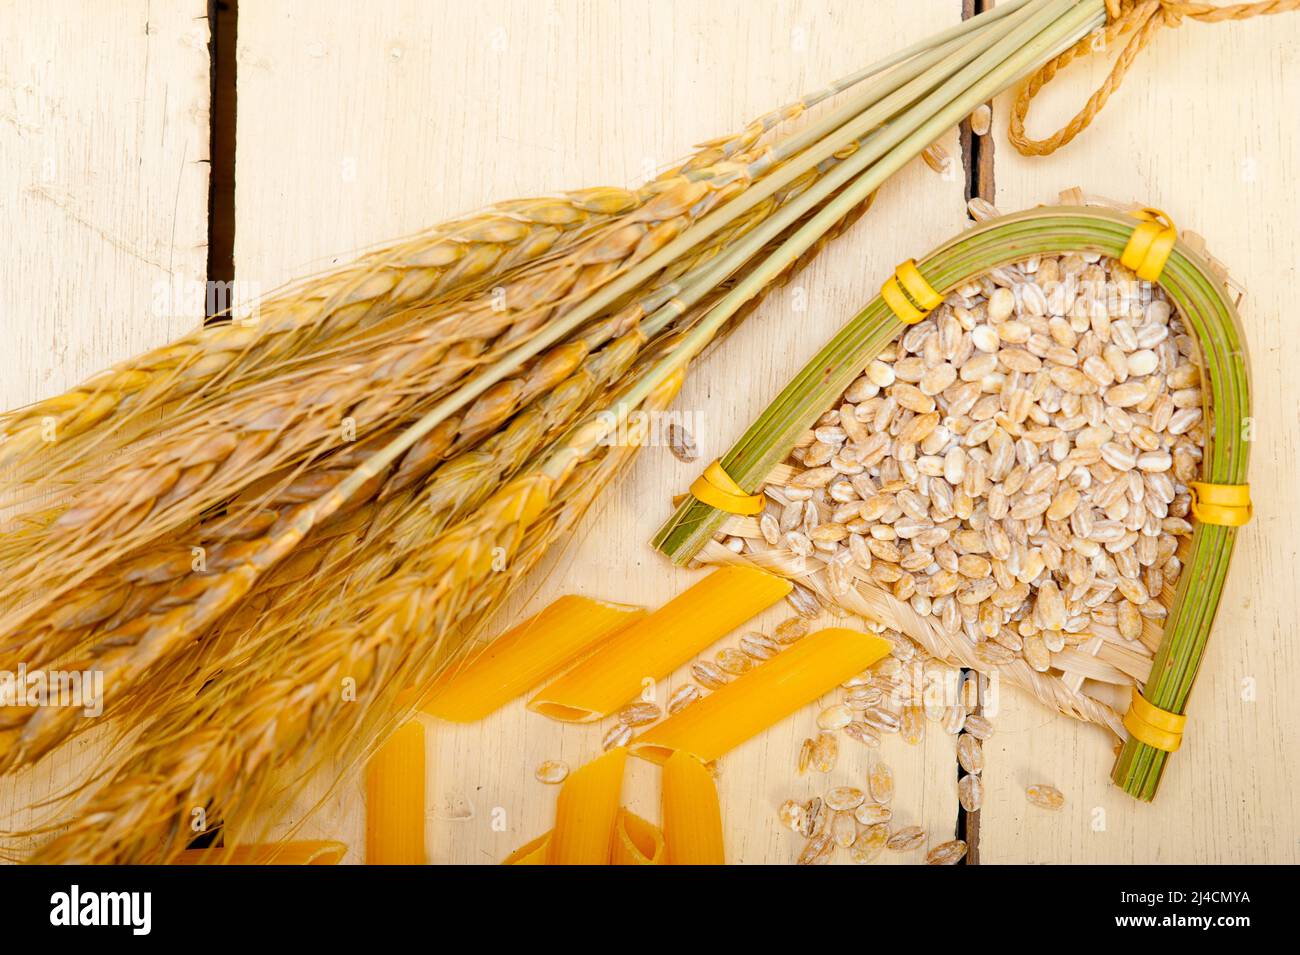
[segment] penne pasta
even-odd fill
[[[610,841],[610,856],[608,862],[613,865],[659,865],[665,862],[665,837],[658,827],[623,807],[615,818],[613,837]],[[548,832],[519,848],[503,861],[502,865],[533,865],[546,864],[552,832]]]
[[[228,847],[193,849],[182,852],[176,864],[185,865],[225,864],[230,865],[336,865],[341,861],[348,849],[344,843],[333,841],[298,841],[280,843],[250,844]]]
[[[625,808],[617,816],[610,861],[611,865],[663,865],[665,860],[665,836],[658,827]]]
[[[410,721],[397,730],[371,758],[367,768],[366,832],[367,836],[366,861],[369,865],[425,865],[425,744],[423,727],[418,721]]]
[[[725,865],[720,807],[715,783],[708,769],[694,756],[678,751],[664,762],[662,785],[662,814],[667,863],[671,865]]]
[[[606,865],[611,857],[616,820],[620,810],[622,781],[627,752],[626,747],[616,747],[573,773],[564,783],[557,801],[555,823],[547,851],[547,865]]]
[[[705,763],[718,758],[740,743],[790,715],[888,654],[892,644],[880,637],[847,628],[827,628],[809,636],[650,729],[630,744],[632,754],[661,764],[680,750]]]
[[[538,837],[516,850],[503,861],[502,865],[542,865],[546,864],[551,833],[550,832]]]
[[[645,616],[645,609],[567,594],[492,641],[484,649],[451,666],[433,685],[421,708],[430,715],[456,722],[472,722],[480,719],[563,671],[566,667],[633,622]]]
[[[692,657],[790,592],[791,582],[751,567],[729,566],[718,569],[656,611],[616,634],[583,662],[540,692],[529,704],[529,708],[559,721],[590,722],[604,717],[642,692],[646,680],[660,680]]]

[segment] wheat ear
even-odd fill
[[[358,553],[358,528],[366,527],[365,537],[417,542],[428,540],[489,496],[490,490],[509,477],[559,428],[572,422],[596,392],[624,373],[647,342],[647,333],[637,327],[604,352],[587,354],[609,332],[644,316],[644,308],[619,317],[591,338],[554,349],[525,376],[509,381],[509,387],[489,391],[466,413],[454,442],[441,430],[433,433],[446,456],[460,455],[440,465],[420,492],[424,502],[394,524],[379,515],[400,513],[402,492],[423,477],[430,454],[427,440],[405,456],[384,483],[386,497],[398,499],[397,507],[382,506],[377,492],[350,503],[360,512],[355,519],[334,519],[307,539],[286,565],[249,593],[246,617],[276,608],[275,618],[329,626],[328,614],[318,621],[311,595],[326,603],[343,588],[371,574],[384,574],[401,549],[387,543],[378,548],[384,558],[369,566],[365,552]],[[150,666],[187,646],[186,634],[196,634],[229,605],[206,604],[212,612],[200,620],[192,614],[167,619],[166,612],[178,603],[168,585],[156,583],[153,590],[164,600],[155,618],[169,626],[171,637],[166,642],[155,637],[143,646]],[[29,724],[7,757],[22,763],[34,759],[61,741],[75,722],[55,712]],[[867,210],[873,197],[862,203],[787,268],[731,321],[736,323],[768,293],[785,283]],[[280,506],[286,511],[310,493],[325,494],[364,453],[351,453],[323,475],[290,486]],[[125,628],[119,623],[97,638],[99,646],[115,651],[145,632],[138,623]],[[460,453],[482,433],[496,430],[523,401],[538,400],[475,451]],[[246,536],[247,521],[219,521],[217,537]],[[113,675],[114,700],[130,699],[136,687]],[[305,590],[306,599],[293,599],[293,585],[310,575],[315,585]],[[209,573],[231,572],[227,562],[218,557],[215,568],[210,560]],[[160,673],[149,672],[147,684],[156,687],[167,682]],[[31,647],[53,649],[49,635],[42,635]],[[133,667],[124,671],[140,682],[145,670]],[[730,280],[712,293],[716,298],[730,290]],[[157,693],[150,694],[150,709],[157,709]],[[138,647],[131,656],[138,662],[144,655]],[[246,648],[257,643],[248,637],[239,645]],[[214,590],[226,592],[218,576]],[[179,554],[182,565],[189,553],[187,549]],[[182,658],[178,667],[194,665]],[[210,670],[225,664],[208,664]]]
[[[353,467],[365,456],[357,451],[368,445],[364,442],[334,453],[310,470],[294,476],[265,494],[256,482],[233,499],[228,507],[239,516],[206,524],[196,533],[174,534],[171,548],[151,543],[143,555],[111,564],[111,570],[85,579],[50,614],[46,625],[24,628],[17,646],[11,640],[0,653],[0,660],[23,647],[29,664],[49,633],[74,632],[65,638],[51,637],[43,661],[67,652],[79,633],[107,620],[109,627],[120,626],[148,605],[137,584],[165,584],[192,573],[193,548],[217,549],[208,555],[208,570],[229,571],[255,557],[258,549],[246,541],[259,532],[285,526],[287,506],[319,496],[343,468]],[[483,395],[461,415],[448,420],[403,457],[393,481],[406,484],[426,468],[431,456],[454,454],[488,434],[539,391],[549,387],[585,356],[585,352],[643,317],[646,308],[631,307],[601,323],[578,341],[557,347],[514,379],[503,381]],[[194,505],[187,495],[199,481],[211,479],[216,472],[208,462],[199,462],[197,469],[184,471],[168,494],[151,502],[148,511],[177,502]],[[243,420],[275,417],[262,406],[260,392]],[[203,578],[193,578],[195,582],[171,604],[197,596]],[[157,466],[147,461],[144,469],[124,479],[128,487]],[[288,392],[279,401],[304,404],[302,392]],[[63,516],[55,531],[79,516],[76,510]],[[449,363],[425,359],[424,365],[436,365],[445,376]],[[84,536],[74,542],[86,561]],[[23,544],[29,549],[38,532],[33,530]],[[125,588],[113,588],[115,576],[125,581]],[[269,455],[258,463],[265,470],[272,459]],[[364,380],[373,380],[374,375],[356,375]],[[124,530],[118,521],[114,533]]]
[[[283,359],[315,349],[325,340],[343,337],[364,326],[455,295],[483,289],[533,261],[562,252],[597,229],[640,209],[682,177],[696,180],[733,174],[730,164],[757,145],[768,132],[820,102],[906,59],[902,54],[841,79],[787,106],[757,117],[738,132],[701,143],[691,158],[671,166],[638,190],[598,187],[544,197],[507,201],[442,224],[368,252],[346,266],[289,285],[256,306],[255,320],[209,325],[177,341],[122,363],[61,394],[0,416],[0,470],[13,467],[16,480],[27,480],[39,472],[23,465],[46,446],[51,428],[65,444],[111,421],[117,426],[143,411],[179,397],[200,393],[223,381],[229,384]]]
[[[406,335],[398,343],[375,349],[350,365],[334,362],[245,389],[203,415],[187,415],[159,436],[109,462],[95,484],[82,483],[68,508],[10,569],[13,597],[20,607],[0,617],[0,630],[9,631],[97,570],[181,525],[190,515],[226,500],[256,480],[339,446],[343,418],[354,420],[359,438],[380,433],[428,404],[494,354],[490,342],[502,336],[527,336],[524,327],[539,324],[555,306],[550,301],[525,303],[523,309],[495,311],[490,301]],[[711,208],[709,199],[720,194],[704,185],[681,182],[673,192],[661,194],[656,206],[668,219],[625,226],[621,235],[573,251],[566,286],[553,285],[551,295],[584,296],[609,274],[652,253],[682,227],[675,221]],[[296,533],[286,535],[280,549],[286,552],[294,546]]]
[[[491,592],[491,605],[543,555],[549,543],[576,523],[600,489],[632,458],[636,444],[587,451],[585,464],[575,463],[560,482],[531,473],[504,486],[471,520],[444,535],[417,559],[355,600],[355,624],[307,634],[282,651],[296,676],[267,683],[253,666],[196,697],[181,701],[159,721],[171,731],[145,739],[65,830],[36,853],[32,862],[169,862],[186,846],[193,810],[203,808],[208,819],[245,819],[271,788],[277,775],[307,759],[311,741],[339,737],[360,745],[366,722],[385,722],[401,691],[435,666],[442,637],[457,623],[480,619],[484,609],[475,599],[475,587]],[[680,376],[657,391],[646,407],[665,407],[680,382]],[[493,548],[501,546],[512,558],[501,573],[493,572]],[[345,700],[344,687],[355,687],[356,703]]]
[[[50,631],[67,634],[64,639],[52,639],[43,660],[68,651],[68,643],[77,640],[78,633],[108,618],[108,628],[119,628],[148,608],[140,593],[133,599],[112,587],[112,573],[102,573],[97,577],[85,577],[54,612],[48,625],[24,628],[26,633],[41,638]],[[259,502],[257,513],[222,522],[209,566],[226,573],[232,586],[224,589],[225,597],[208,603],[201,617],[211,619],[250,586],[246,565],[253,565],[254,575],[269,565],[247,537],[260,528],[269,531],[286,526],[283,513],[276,514],[273,494],[271,502]],[[432,445],[454,453],[486,434],[529,398],[523,378],[504,380],[482,394],[464,414],[448,419],[403,457],[403,469],[421,465]],[[124,567],[113,564],[113,573],[124,573],[128,588],[138,582],[160,584],[179,575],[190,575],[194,547],[206,549],[214,544],[201,533],[184,537],[169,549],[151,545],[141,558],[116,558]],[[639,304],[630,306],[597,327],[586,339],[605,337],[640,319],[657,303],[669,299],[674,307],[685,308],[709,288],[705,282],[692,284],[688,273],[683,280],[689,291],[681,292],[682,267],[659,278],[656,290]],[[714,238],[714,244],[693,250],[683,263],[698,270],[716,256],[717,250],[752,229],[784,202],[800,194],[798,183],[778,199],[754,207]],[[319,492],[343,464],[337,453],[324,463],[325,474],[308,471],[280,489],[280,497],[290,503],[309,499],[313,487]],[[184,600],[203,598],[204,578],[193,578],[183,592],[168,601],[175,625],[188,622],[183,611],[174,609]],[[163,503],[177,499],[179,491],[187,492],[200,479],[210,482],[215,472],[206,465],[194,473],[187,473]],[[562,365],[580,344],[554,349],[546,365]],[[79,560],[86,562],[85,540],[78,538]],[[30,636],[24,640],[30,665],[34,639]],[[205,580],[221,591],[223,580],[209,576]],[[136,640],[147,635],[137,624],[132,634]],[[266,413],[256,405],[250,415],[256,419]],[[134,474],[120,483],[138,484]],[[120,521],[114,525],[114,534],[123,531]],[[444,438],[455,433],[449,449]],[[666,305],[659,313],[675,314]],[[680,209],[684,200],[679,198],[673,208]],[[240,497],[253,498],[257,496],[246,491]],[[259,463],[265,468],[271,455]],[[293,538],[286,538],[286,546],[292,546]],[[438,371],[448,370],[444,362]],[[355,463],[356,454],[347,455]],[[241,538],[233,544],[228,538]]]

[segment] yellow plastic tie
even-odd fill
[[[725,471],[718,460],[714,460],[691,486],[690,491],[693,496],[704,503],[728,513],[750,516],[760,514],[766,505],[761,494],[747,495],[742,489]]]
[[[1177,240],[1177,230],[1169,216],[1159,209],[1147,208],[1130,213],[1142,221],[1133,232],[1121,256],[1121,263],[1134,272],[1141,279],[1148,281],[1157,281]]]
[[[881,297],[902,323],[910,325],[919,322],[942,303],[943,298],[921,274],[913,260],[909,259],[899,265],[892,276],[882,286]]]
[[[1200,482],[1190,482],[1189,487],[1192,495],[1191,508],[1194,517],[1202,523],[1224,526],[1237,527],[1245,525],[1253,514],[1248,484],[1236,485],[1223,485]]]
[[[1123,724],[1133,737],[1143,743],[1166,752],[1176,752],[1181,746],[1183,731],[1186,724],[1186,717],[1160,708],[1150,703],[1134,686],[1132,696],[1132,703],[1123,720]]]

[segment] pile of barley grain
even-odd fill
[[[988,678],[922,654],[905,635],[886,628],[880,633],[893,644],[890,655],[843,683],[835,692],[837,699],[817,712],[814,735],[802,741],[797,762],[798,776],[844,774],[846,760],[849,776],[860,784],[833,787],[807,800],[786,800],[775,813],[780,823],[804,839],[794,856],[799,865],[824,865],[844,857],[857,865],[877,861],[884,852],[931,865],[958,864],[966,857],[967,844],[958,838],[935,842],[922,826],[901,824],[894,811],[895,778],[884,756],[886,737],[897,737],[907,745],[923,743],[929,723],[939,732],[955,735],[957,760],[962,772],[957,788],[959,802],[968,813],[980,810],[982,802],[983,743],[993,735],[993,723],[980,711],[988,699]],[[754,630],[691,666],[693,680],[677,687],[663,709],[648,700],[637,700],[612,715],[602,748],[627,744],[634,730],[681,711],[800,640],[813,629],[807,617],[792,617],[774,627],[770,636]],[[1047,808],[1059,808],[1065,799],[1055,788],[1040,783],[1027,789],[1028,801]],[[536,779],[545,784],[560,784],[569,774],[568,764],[547,760],[535,768]],[[715,777],[722,775],[716,760],[706,765]]]
[[[1052,670],[1052,655],[1101,631],[1139,650],[1143,618],[1161,620],[1167,612],[1157,597],[1179,577],[1178,537],[1190,534],[1188,482],[1197,475],[1203,447],[1202,397],[1195,345],[1158,286],[1140,282],[1119,263],[1094,254],[1030,259],[995,271],[956,290],[930,317],[909,329],[868,366],[790,456],[797,473],[784,485],[766,487],[770,503],[759,524],[768,545],[826,561],[831,591],[842,592],[862,575],[975,645],[977,659],[993,668],[1019,657],[1040,673]]]
[[[1166,612],[1159,596],[1178,582],[1178,538],[1190,534],[1188,483],[1199,471],[1203,442],[1203,406],[1195,347],[1162,291],[1098,254],[1026,259],[967,284],[874,361],[804,438],[789,459],[795,476],[765,489],[770,504],[758,523],[765,541],[731,538],[725,543],[739,554],[770,547],[825,562],[832,594],[865,577],[973,645],[976,657],[991,670],[1018,657],[1039,672],[1052,671],[1053,654],[1100,633],[1149,657],[1152,648],[1141,643],[1143,619],[1161,620]],[[807,801],[788,800],[778,811],[782,823],[806,839],[798,858],[802,864],[825,864],[842,848],[855,863],[871,862],[885,851],[909,853],[928,845],[927,863],[959,863],[967,847],[958,839],[930,845],[921,827],[895,825],[892,771],[879,755],[883,735],[919,744],[929,723],[957,737],[959,802],[972,813],[982,806],[983,745],[993,726],[978,710],[982,677],[918,653],[908,637],[886,629],[894,654],[845,684],[799,752],[799,773],[830,773],[839,761],[841,737],[872,750],[860,786],[836,787]],[[696,681],[675,693],[671,709],[686,705],[802,636],[821,608],[813,593],[798,586],[790,601],[802,615],[779,626],[771,639],[756,633],[692,668]],[[1025,791],[1032,804],[1058,809],[1065,797],[1041,783]]]
[[[778,812],[781,823],[806,839],[797,860],[800,865],[830,864],[840,848],[846,850],[850,861],[859,864],[874,862],[883,851],[910,853],[929,845],[929,834],[920,825],[897,826],[892,805],[895,793],[894,775],[880,753],[883,735],[898,735],[908,744],[917,745],[924,739],[927,722],[934,722],[944,732],[958,735],[958,753],[968,754],[962,765],[967,772],[958,787],[960,801],[968,811],[978,811],[981,792],[982,741],[992,734],[992,725],[978,712],[980,675],[965,673],[940,661],[915,657],[912,644],[900,634],[885,632],[895,645],[893,654],[840,686],[840,701],[824,708],[817,717],[818,734],[802,743],[798,772],[830,773],[839,756],[838,732],[872,751],[861,786],[839,786],[803,802],[787,799]],[[966,842],[950,840],[929,846],[925,859],[928,864],[956,864],[965,857]]]

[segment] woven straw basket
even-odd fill
[[[1140,641],[1125,640],[1114,627],[1091,624],[1083,640],[1052,654],[1050,670],[1038,673],[1021,658],[995,668],[979,658],[965,634],[948,632],[933,616],[922,616],[853,565],[851,587],[833,590],[825,565],[815,557],[801,557],[763,540],[757,516],[741,517],[717,511],[692,497],[681,504],[673,523],[694,530],[690,556],[703,563],[750,563],[795,579],[829,606],[874,620],[907,635],[934,658],[975,671],[991,672],[1032,694],[1042,704],[1065,715],[1105,727],[1125,744],[1116,766],[1115,781],[1138,799],[1152,799],[1169,751],[1130,738],[1123,716],[1137,687],[1150,703],[1171,715],[1183,713],[1218,602],[1237,528],[1194,521],[1193,535],[1181,541],[1178,555],[1184,565],[1175,590],[1167,585],[1157,598],[1168,612],[1163,621],[1144,617]],[[1218,485],[1244,485],[1246,480],[1249,395],[1244,338],[1235,307],[1242,293],[1196,235],[1183,233],[1173,247],[1157,279],[1197,346],[1204,405],[1201,481]],[[934,290],[943,296],[989,271],[1033,256],[1091,252],[1119,259],[1140,221],[1138,207],[1087,197],[1075,189],[1061,195],[1061,204],[984,221],[915,263]],[[879,296],[852,321],[863,330],[855,353],[823,351],[808,365],[849,380],[906,328]],[[735,472],[736,449],[745,447],[748,433],[720,463],[748,495],[762,490],[763,484],[784,484],[793,470],[783,462],[791,447],[773,448],[747,477]],[[802,427],[810,428],[827,407],[808,408]],[[741,555],[722,543],[728,536],[746,539]]]

